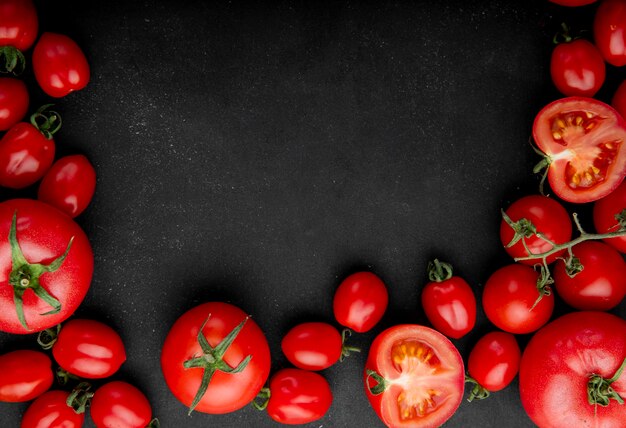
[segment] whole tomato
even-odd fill
[[[428,319],[435,329],[449,337],[459,339],[473,329],[476,321],[476,300],[472,289],[465,280],[452,274],[452,265],[435,260],[428,266],[428,275],[431,282],[427,283],[422,292],[421,299],[424,311]]]
[[[593,23],[593,33],[595,43],[605,60],[610,64],[616,66],[621,66],[626,65],[626,0],[603,0],[599,5],[596,11]]]
[[[335,293],[333,303],[333,310],[337,322],[343,326],[360,333],[366,332],[372,329],[382,318],[386,310],[388,303],[388,294],[387,289],[383,281],[373,273],[364,271],[352,274],[345,278],[341,283]]]
[[[7,402],[19,402],[30,401],[41,395],[51,387],[54,377],[51,366],[52,364],[50,358],[45,354],[39,351],[23,350],[19,350],[0,355],[0,387],[0,401]]]
[[[33,3],[31,0],[0,0],[0,47],[10,46],[22,51],[30,48],[34,43],[38,33],[38,19],[37,12]]]
[[[74,40],[64,35],[47,32],[41,36],[34,49],[32,60],[35,77],[41,88],[48,95],[58,98],[63,97],[72,92],[83,89],[88,83],[90,78],[90,67],[83,52]]]
[[[95,191],[96,179],[96,174],[93,167],[87,158],[83,155],[72,155],[63,157],[56,161],[48,171],[39,185],[38,194],[38,199],[54,206],[74,218],[83,212],[92,200]]]
[[[626,395],[626,376],[620,370],[626,358],[626,321],[605,312],[574,312],[565,315],[546,325],[533,336],[523,352],[519,376],[519,388],[522,405],[533,422],[543,428],[589,427],[622,428],[626,419],[626,407],[620,402]]]
[[[611,100],[611,105],[622,117],[622,118],[626,117],[626,80],[624,80],[618,87],[613,96]]]
[[[255,398],[267,380],[270,369],[270,354],[268,342],[259,326],[240,309],[230,304],[218,302],[209,302],[198,306],[186,312],[175,322],[167,336],[162,348],[161,359],[161,367],[168,387],[179,401],[190,408],[189,413],[195,410],[206,413],[219,414],[232,412],[245,406]],[[208,387],[201,386],[203,381],[209,381]]]
[[[35,200],[13,199],[0,203],[0,237],[4,237],[0,242],[0,331],[22,334],[34,333],[57,325],[74,313],[87,293],[91,282],[94,261],[91,246],[83,230],[68,216],[47,204]]]
[[[568,36],[566,36],[566,41],[557,45],[554,49],[551,56],[550,71],[553,82],[558,90],[563,94],[567,96],[586,96],[590,97],[594,96],[604,83],[606,74],[605,63],[603,57],[595,46],[589,41],[582,39],[577,39],[573,40]]]
[[[595,227],[598,233],[616,232],[621,227],[626,228],[626,180],[618,188],[608,195],[594,203],[593,212],[593,219]],[[623,253],[626,253],[626,235],[620,237],[608,238],[603,241]]]
[[[83,426],[85,417],[84,412],[77,412],[71,407],[67,403],[70,393],[63,391],[55,390],[46,392],[35,400],[28,408],[23,415],[20,428],[55,428],[59,427],[66,428],[79,428]]]
[[[28,110],[29,102],[29,94],[24,82],[18,79],[3,76],[0,80],[0,131],[5,131],[9,129],[18,122],[24,118]]]
[[[126,382],[120,381],[114,381],[105,384],[96,390],[91,400],[90,413],[92,420],[97,428],[145,428],[149,426],[152,418],[152,408],[146,396],[136,387]]]

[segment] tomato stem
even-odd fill
[[[51,110],[47,110],[54,105],[52,104],[47,104],[42,106],[30,117],[30,121],[33,126],[42,133],[45,138],[49,140],[52,139],[54,134],[59,131],[62,125],[62,120],[60,115],[58,112]]]
[[[10,73],[16,76],[20,75],[25,69],[26,60],[22,52],[18,49],[12,46],[4,46],[0,48],[0,59],[4,56],[4,66],[0,68],[0,73]]]
[[[478,382],[468,374],[465,374],[465,382],[470,383],[474,385],[467,400],[468,402],[472,402],[474,399],[478,400],[482,400],[487,398],[490,396],[491,392],[478,383]]]
[[[366,386],[369,391],[372,395],[379,395],[388,389],[390,385],[388,381],[383,377],[375,371],[367,368],[366,372],[367,376],[366,381]],[[371,377],[377,384],[373,386],[370,386],[369,381]]]
[[[37,343],[41,346],[43,350],[48,350],[52,348],[58,339],[58,335],[61,329],[61,324],[58,324],[57,326],[43,330],[38,334],[37,339]]]
[[[622,362],[620,366],[612,377],[608,379],[604,379],[601,375],[595,374],[590,375],[587,390],[587,397],[590,405],[598,405],[605,407],[609,405],[612,398],[620,404],[624,404],[624,400],[610,385],[619,379],[626,365],[626,357]]]
[[[453,269],[451,264],[447,263],[441,262],[437,259],[433,259],[435,260],[429,262],[427,267],[428,277],[431,282],[435,282],[439,283],[447,280],[453,277]]]
[[[340,362],[342,362],[354,352],[360,353],[361,349],[357,347],[354,347],[346,345],[347,339],[352,335],[352,331],[346,328],[342,331],[341,335],[342,341],[342,347],[341,351]]]
[[[267,407],[269,403],[271,396],[271,391],[269,387],[263,387],[259,392],[255,398],[251,403],[254,408],[260,411],[264,411]]]
[[[91,387],[89,383],[85,382],[81,382],[70,394],[66,400],[66,404],[73,409],[75,413],[80,414],[85,413],[86,409],[89,405],[94,393],[90,391]]]
[[[145,428],[160,428],[160,422],[158,418],[153,418],[150,422]]]

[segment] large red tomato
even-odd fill
[[[68,216],[47,204],[34,200],[14,199],[0,203],[0,331],[23,334],[37,332],[59,324],[75,312],[88,291],[91,282],[94,261],[91,246],[83,230]]]
[[[600,3],[594,17],[593,28],[594,41],[607,62],[615,66],[621,66],[626,65],[626,0],[605,0]]]
[[[198,306],[183,314],[174,324],[167,336],[162,349],[161,364],[166,383],[177,399],[190,408],[189,413],[194,410],[207,413],[219,414],[232,412],[245,406],[255,398],[267,380],[270,369],[270,353],[267,341],[259,326],[240,309],[230,304],[218,302],[209,302]],[[202,379],[210,381],[205,391],[201,389]]]
[[[31,0],[0,0],[0,46],[11,46],[20,50],[26,50],[30,48],[36,39],[38,31],[38,21],[37,12],[33,3]]]
[[[0,401],[7,402],[18,402],[29,401],[34,399],[49,389],[53,382],[54,376],[52,370],[52,363],[49,357],[42,352],[29,350],[17,350],[0,356],[0,388]]]
[[[620,227],[620,224],[626,227],[626,180],[616,189],[610,194],[594,203],[593,214],[594,224],[598,233],[616,232]],[[608,244],[612,246],[622,253],[626,253],[626,236],[621,236],[603,240]]]
[[[534,335],[524,350],[520,366],[519,385],[522,404],[532,421],[542,428],[600,427],[607,428],[623,428],[626,420],[626,405],[618,403],[617,396],[626,398],[626,374],[618,373],[626,358],[626,321],[605,312],[575,312],[563,316],[545,326]]]

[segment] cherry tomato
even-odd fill
[[[0,356],[0,388],[0,401],[7,402],[22,402],[32,400],[39,396],[49,389],[53,382],[54,376],[52,371],[50,358],[45,354],[41,352],[28,350],[20,350],[10,352]]]
[[[96,179],[96,174],[94,168],[85,156],[81,155],[73,155],[63,157],[54,163],[44,177],[40,184],[38,192],[38,199],[54,206],[74,218],[83,212],[91,201],[95,191]]]
[[[270,369],[270,353],[267,341],[259,326],[240,309],[230,304],[218,302],[210,302],[198,306],[183,314],[174,324],[167,336],[161,353],[161,366],[167,385],[178,400],[190,408],[189,413],[194,410],[206,413],[220,414],[232,412],[245,406],[255,398],[267,380]],[[201,388],[202,378],[210,379],[208,387],[204,392]]]
[[[626,263],[623,258],[615,249],[601,242],[586,241],[572,247],[572,251],[576,261],[567,266],[565,262],[556,263],[553,272],[554,284],[558,294],[568,305],[580,310],[596,310],[605,311],[616,307],[623,299],[626,294]],[[581,271],[576,270],[576,267],[582,267]],[[568,274],[578,272],[572,277]]]
[[[35,7],[31,0],[0,0],[0,46],[12,46],[22,51],[30,48],[34,43],[38,33],[38,19]]]
[[[503,267],[494,272],[487,281],[484,287],[482,300],[485,313],[488,319],[497,327],[505,331],[516,334],[524,334],[532,332],[544,325],[551,317],[554,306],[554,295],[538,289],[538,282],[540,275],[531,267],[519,264],[512,264]]]
[[[471,350],[468,361],[468,372],[470,377],[469,381],[476,384],[472,391],[468,400],[471,401],[475,398],[481,399],[489,396],[490,392],[500,391],[508,386],[518,374],[521,357],[520,348],[514,335],[505,332],[495,331],[482,336]]]
[[[533,254],[540,254],[552,250],[553,246],[547,240],[537,236],[538,233],[549,240],[558,244],[562,244],[571,240],[572,230],[572,223],[566,209],[559,203],[553,199],[538,195],[529,195],[521,198],[514,202],[506,211],[500,226],[500,239],[507,253],[514,258],[519,258],[528,256],[526,248]],[[561,251],[547,257],[547,264],[555,261],[557,257],[561,257],[565,252]],[[519,260],[524,264],[532,265],[542,262],[537,259]],[[511,220],[512,224],[507,220],[506,215]]]
[[[92,420],[97,428],[146,428],[150,423],[152,416],[152,409],[148,400],[144,394],[136,387],[126,382],[120,381],[113,381],[106,384],[97,389],[93,396],[91,401],[90,412]]]
[[[611,102],[611,106],[622,116],[622,118],[626,117],[626,80],[624,80],[618,87],[612,98]]]
[[[570,97],[554,101],[542,109],[536,117],[533,126],[533,135],[536,145],[546,156],[542,164],[548,168],[547,177],[552,189],[557,196],[568,202],[583,203],[595,201],[611,193],[621,182],[626,174],[626,130],[623,119],[613,108],[597,100],[581,97]]]
[[[83,52],[74,40],[64,35],[46,32],[42,35],[35,46],[32,59],[34,72],[37,81],[44,92],[49,95],[56,98],[63,97],[72,92],[83,89],[88,83],[90,78],[90,68]]]
[[[582,6],[594,3],[598,0],[548,0],[551,2],[559,5],[571,7],[575,7]]]
[[[336,328],[329,324],[321,322],[310,322],[300,324],[292,328],[284,337],[281,344],[283,352],[289,361],[296,367],[306,370],[322,370],[331,366],[341,359],[341,357],[349,355],[349,351],[355,348],[349,348],[344,346],[344,337],[338,332]]]
[[[366,394],[373,408],[381,420],[389,427],[439,427],[452,416],[461,403],[464,391],[464,368],[463,361],[458,351],[446,337],[434,330],[424,326],[405,324],[395,326],[385,330],[376,337],[371,346],[365,368],[364,378]]]
[[[83,230],[69,217],[51,206],[35,200],[13,199],[0,203],[0,236],[4,237],[0,242],[0,331],[22,334],[33,333],[55,326],[73,314],[83,300],[90,286],[93,270],[93,253],[89,242]]]
[[[429,266],[428,272],[431,282],[427,283],[422,292],[421,299],[424,311],[428,319],[435,329],[449,337],[459,339],[472,330],[476,321],[476,301],[473,291],[467,282],[460,277],[452,275],[452,266],[446,263],[442,263],[435,259]]]
[[[332,391],[326,379],[319,374],[305,370],[288,368],[277,371],[271,378],[269,387],[271,395],[267,407],[267,413],[273,420],[282,424],[292,425],[309,423],[322,418],[328,411],[332,403]]]
[[[567,96],[585,96],[590,97],[594,96],[604,83],[606,74],[604,59],[595,46],[589,41],[582,39],[572,40],[568,41],[563,43],[559,43],[554,49],[551,56],[550,72],[553,82],[558,90],[563,94]]]
[[[8,77],[0,78],[0,131],[5,131],[9,129],[18,122],[24,118],[28,110],[29,102],[29,94],[24,82],[18,79]]]
[[[77,413],[72,407],[68,406],[66,402],[69,396],[69,392],[55,390],[46,392],[34,401],[27,409],[22,418],[20,428],[55,428],[59,427],[66,428],[79,428],[83,426],[85,417],[84,413]]]
[[[626,65],[626,1],[622,0],[603,0],[599,5],[596,11],[593,23],[593,30],[594,40],[596,45],[606,61],[615,66],[621,66]]]
[[[593,219],[595,227],[598,233],[604,233],[616,231],[619,227],[618,219],[626,225],[626,180],[620,186],[607,196],[595,202],[593,209]],[[626,253],[626,236],[605,239],[604,242],[610,245],[622,253]]]
[[[612,428],[623,427],[626,419],[626,407],[609,394],[610,390],[621,397],[626,397],[626,374],[619,375],[618,371],[626,356],[626,321],[605,312],[573,312],[559,318],[544,327],[533,336],[523,352],[520,368],[519,381],[520,396],[523,407],[534,423],[543,428],[597,427]],[[611,382],[617,372],[617,380]]]
[[[377,276],[370,272],[357,272],[346,277],[340,284],[335,293],[333,303],[333,310],[337,322],[343,326],[360,333],[366,332],[372,329],[382,318],[386,310],[388,303],[388,294],[387,289],[383,281]]]

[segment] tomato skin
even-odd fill
[[[598,374],[607,380],[613,376],[626,356],[626,321],[605,312],[573,312],[556,319],[541,329],[533,336],[523,352],[520,368],[519,383],[521,401],[525,410],[534,423],[543,428],[588,427],[618,428],[623,426],[626,415],[626,407],[612,400],[608,406],[590,405],[587,399],[587,385],[590,375]],[[626,396],[626,375],[622,376],[610,385],[621,397]]]
[[[622,117],[622,118],[626,117],[626,80],[624,80],[618,87],[613,96],[611,101],[611,105]]]
[[[431,282],[427,283],[422,292],[421,298],[422,306],[427,317],[430,322],[436,330],[451,338],[458,339],[464,336],[474,328],[476,320],[476,300],[473,292],[469,284],[463,278],[454,275],[452,278],[441,282]]]
[[[577,39],[572,41],[558,44],[554,49],[551,56],[550,71],[553,82],[558,90],[563,94],[567,96],[586,96],[590,97],[594,96],[604,83],[606,75],[605,65],[603,57],[594,45],[589,41],[582,39]]]
[[[535,304],[540,294],[537,288],[538,273],[531,267],[519,264],[511,264],[496,270],[485,283],[482,300],[485,313],[488,319],[497,327],[507,332],[515,334],[524,334],[533,332],[545,324],[551,317],[554,306],[554,294],[545,295]]]
[[[184,369],[183,363],[203,353],[197,339],[198,332],[203,323],[207,321],[202,331],[211,346],[215,347],[239,324],[247,317],[244,311],[230,304],[219,302],[208,302],[195,307],[185,313],[175,322],[167,336],[162,348],[161,366],[167,385],[178,400],[189,407],[200,386],[203,370],[196,368]],[[248,356],[253,356],[244,370],[233,375],[217,371],[214,375],[205,394],[195,410],[206,413],[219,414],[232,412],[245,406],[255,398],[267,380],[270,369],[270,355],[269,346],[261,329],[252,319],[248,319],[244,326],[224,355],[224,361],[230,366],[234,368]]]
[[[51,368],[52,363],[49,357],[42,352],[29,350],[19,350],[0,355],[0,372],[2,375],[0,378],[0,401],[5,402],[20,402],[29,401],[34,399],[42,394],[50,388],[54,379],[54,375]]]
[[[271,378],[269,387],[271,394],[267,407],[267,414],[276,422],[289,425],[306,424],[322,418],[330,408],[333,398],[331,388],[324,377],[316,373],[299,369],[288,368],[277,371]]]
[[[594,203],[593,212],[593,220],[597,233],[605,233],[616,230],[618,226],[618,222],[615,216],[623,211],[626,207],[626,181],[623,181],[618,188],[608,195]],[[622,253],[626,253],[626,236],[604,239],[605,243],[610,245]]]
[[[88,83],[90,78],[90,67],[83,52],[74,40],[64,35],[47,32],[42,35],[37,43],[33,52],[32,60],[35,77],[42,90],[50,96],[57,98],[63,97],[72,92],[83,89]]]
[[[29,94],[25,83],[21,80],[9,77],[0,77],[0,131],[5,131],[9,129],[14,125],[24,118],[28,110],[29,102]]]
[[[300,324],[292,328],[284,337],[281,343],[282,350],[289,362],[300,369],[317,371],[322,370],[331,366],[339,360],[342,354],[343,341],[341,335],[336,328],[329,324],[321,322],[309,322]]]
[[[145,428],[150,423],[152,416],[152,409],[148,400],[144,394],[136,387],[126,382],[120,381],[114,381],[105,384],[96,390],[92,399],[90,409],[90,414],[94,423],[97,428]]]
[[[95,192],[96,180],[96,173],[93,167],[87,158],[83,155],[71,155],[63,157],[56,161],[48,171],[39,185],[38,194],[38,199],[56,207],[73,218],[81,214],[87,207],[91,201]]]
[[[93,253],[87,237],[82,229],[69,217],[51,206],[35,200],[21,199],[12,199],[0,203],[0,236],[5,237],[0,240],[0,331],[18,334],[31,334],[57,325],[74,313],[84,298],[90,286],[93,270]],[[17,240],[27,261],[31,263],[48,263],[64,253],[71,238],[74,237],[70,251],[58,270],[41,275],[40,284],[51,295],[58,299],[61,304],[61,309],[57,314],[41,315],[51,310],[49,305],[37,297],[32,290],[26,290],[23,299],[24,313],[29,329],[25,329],[19,321],[16,313],[13,288],[8,282],[12,266],[11,251],[8,238],[13,215],[17,212]]]
[[[383,423],[389,427],[439,427],[451,417],[458,408],[462,400],[464,391],[464,366],[461,356],[450,340],[435,330],[421,325],[401,324],[386,329],[375,338],[370,348],[365,368],[364,377],[365,391],[372,407]],[[376,386],[375,380],[368,374],[368,370],[374,371],[388,381],[389,387],[379,395],[372,394],[371,389]],[[430,407],[426,401],[408,402],[409,398],[398,400],[407,385],[410,389],[406,397],[429,397],[435,407]],[[432,411],[419,416],[418,411],[420,402]],[[408,417],[403,417],[399,402],[407,406]],[[416,366],[428,371],[432,369],[436,374],[425,374],[415,370]],[[393,363],[396,358],[402,362]]]
[[[468,374],[481,386],[491,392],[499,391],[507,387],[513,380],[518,373],[521,357],[521,352],[515,336],[509,333],[497,331],[493,331],[485,335],[475,344],[470,353],[468,361]]]
[[[599,5],[596,11],[593,23],[593,33],[595,43],[605,60],[610,64],[617,66],[621,66],[626,65],[626,1],[622,0],[604,0]]]
[[[27,409],[22,418],[20,428],[55,428],[59,427],[68,428],[79,428],[83,426],[85,417],[84,413],[77,414],[71,407],[66,404],[69,393],[64,391],[54,390],[46,392],[34,401]]]
[[[38,33],[38,21],[37,12],[33,3],[31,0],[0,0],[0,46],[12,46],[23,51],[29,49],[34,43]]]
[[[359,333],[363,333],[372,329],[382,318],[386,310],[388,303],[388,291],[383,281],[376,274],[366,271],[362,271],[350,275],[343,280],[335,292],[333,303],[333,309],[336,320],[341,325]]]

